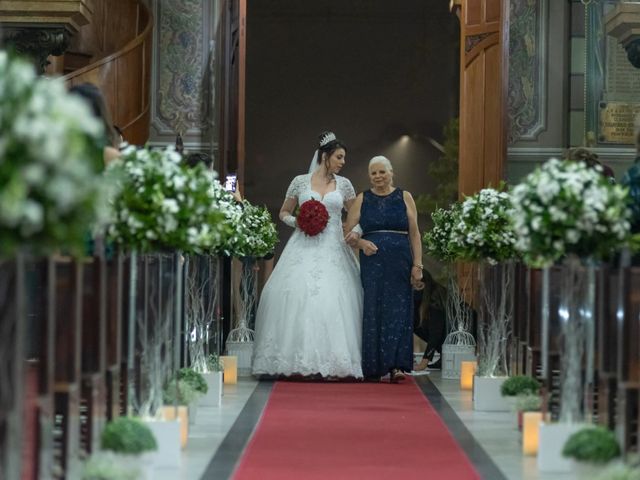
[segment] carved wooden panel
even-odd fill
[[[464,0],[462,4],[461,26],[460,101],[460,154],[459,189],[460,195],[469,195],[488,185],[497,186],[504,176],[504,169],[506,154],[506,108],[505,95],[507,90],[508,44],[508,2],[501,0]]]

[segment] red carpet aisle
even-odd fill
[[[431,479],[462,480],[480,478],[437,414],[413,382],[409,381],[404,385],[343,383],[311,383],[279,382],[275,385],[260,423],[242,458],[234,480],[325,480],[348,479],[387,480]]]

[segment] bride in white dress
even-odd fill
[[[280,212],[280,220],[295,229],[263,290],[257,312],[256,323],[256,340],[253,364],[253,375],[290,375],[362,378],[361,357],[362,290],[359,274],[359,268],[354,255],[344,240],[341,217],[343,208],[348,210],[355,198],[355,192],[349,180],[337,174],[345,163],[345,147],[330,131],[320,135],[319,146],[308,174],[295,177],[288,188],[285,200]],[[308,236],[298,228],[293,213],[296,206],[310,199],[321,201],[329,212],[329,220],[325,230],[313,237]]]

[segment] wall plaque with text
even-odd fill
[[[599,141],[605,143],[634,144],[634,121],[636,116],[640,114],[640,103],[614,102],[600,102],[600,132]]]

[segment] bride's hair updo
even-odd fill
[[[323,154],[325,154],[328,159],[336,150],[341,149],[347,150],[346,146],[341,140],[337,139],[334,133],[329,131],[327,131],[320,134],[318,138],[318,164],[321,165],[323,161]]]

